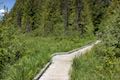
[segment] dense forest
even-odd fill
[[[100,68],[96,69],[96,73],[100,72],[97,78],[89,78],[93,76],[89,76],[88,79],[83,77],[83,79],[80,77],[83,80],[119,80],[120,71],[119,66],[120,68],[120,1],[118,0],[16,0],[16,2],[14,6],[10,12],[6,12],[3,18],[0,22],[0,80],[32,80],[33,78],[38,72],[48,61],[53,53],[58,52],[62,52],[71,50],[79,47],[96,40],[97,39],[101,40],[102,42],[94,48],[93,49],[90,53],[94,55],[96,57],[96,62],[101,63]],[[76,72],[73,72],[72,77],[73,80],[81,80],[79,79],[75,79],[79,76],[77,72],[79,67],[81,67],[81,64],[80,66],[75,63],[79,63],[80,59],[75,59],[73,65],[73,71],[75,67]],[[95,64],[95,66],[100,66],[97,64]],[[84,59],[82,60],[83,62],[81,63],[84,63]]]

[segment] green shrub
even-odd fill
[[[21,43],[19,39],[14,35],[16,35],[15,31],[16,32],[14,28],[13,27],[9,27],[3,26],[0,28],[0,78],[1,76],[2,71],[6,64],[14,64],[21,56],[22,58],[22,56],[25,51],[23,44]]]

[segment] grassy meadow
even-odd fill
[[[119,73],[120,75],[120,58],[117,57],[117,58],[112,55],[114,54],[107,54],[107,51],[111,53],[112,53],[112,51],[104,48],[106,47],[104,46],[100,46],[93,48],[92,51],[88,52],[84,55],[83,55],[80,57],[74,59],[73,63],[72,67],[73,66],[71,74],[71,80],[119,80],[120,78]],[[104,54],[105,50],[107,50],[106,53],[105,52]],[[108,55],[105,55],[106,54]]]
[[[32,80],[38,72],[39,71],[43,68],[46,63],[50,60],[52,54],[58,52],[65,52],[73,49],[78,48],[93,41],[94,40],[96,39],[93,37],[90,38],[90,37],[85,38],[81,39],[78,37],[73,38],[65,37],[67,38],[60,37],[62,38],[58,37],[37,37],[31,38],[33,37],[20,36],[22,37],[21,39],[27,47],[26,52],[23,56],[23,57],[18,60],[15,64],[14,62],[14,65],[9,65],[7,64],[6,68],[5,68],[3,76],[3,80]]]

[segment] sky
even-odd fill
[[[13,8],[14,5],[16,0],[0,0],[0,16],[3,16],[3,14],[1,14],[5,12],[4,7],[5,5],[7,7],[9,11]]]

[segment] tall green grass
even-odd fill
[[[112,48],[110,51],[107,47],[106,49],[105,46],[99,46],[94,48],[93,47],[92,51],[88,52],[87,54],[83,55],[80,57],[74,59],[73,64],[73,68],[71,72],[71,80],[120,80],[120,58],[117,58],[113,56],[109,56],[107,53],[108,52],[112,54],[109,55],[113,55]],[[104,55],[107,54],[106,56]],[[107,52],[105,53],[103,52]]]
[[[26,46],[27,50],[23,57],[17,61],[14,65],[10,66],[12,65],[7,65],[6,70],[4,70],[3,79],[4,80],[32,80],[34,76],[38,73],[38,70],[39,72],[41,68],[42,69],[45,64],[50,60],[51,56],[51,54],[55,53],[56,52],[63,52],[71,50],[75,48],[81,47],[82,46],[88,43],[93,41],[94,40],[96,39],[93,37],[87,37],[83,39],[77,38],[79,37],[73,38],[65,38],[49,37],[45,37],[47,38],[41,37],[30,37],[22,36],[21,38]]]

